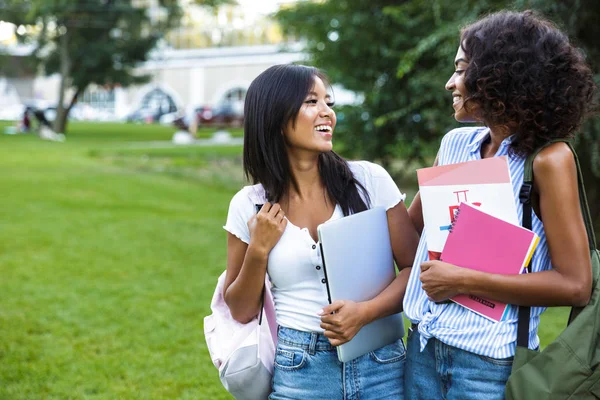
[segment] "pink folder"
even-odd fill
[[[452,264],[462,267],[495,274],[520,274],[528,264],[539,241],[538,237],[535,233],[520,226],[510,223],[486,213],[474,206],[465,203],[461,203],[442,253],[440,260]],[[471,295],[460,294],[450,299],[455,302],[481,315],[494,321],[502,320],[508,308],[507,304]]]

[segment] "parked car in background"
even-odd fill
[[[179,108],[172,97],[160,88],[155,88],[144,95],[138,108],[125,117],[127,122],[142,123],[153,123],[160,122],[163,117],[169,114],[179,113]],[[169,119],[168,116],[165,120]]]
[[[210,106],[201,106],[194,109],[198,126],[199,127],[205,126],[208,127],[241,127],[243,124],[243,105],[240,107],[232,102],[222,102],[212,107]]]
[[[196,117],[198,126],[235,127],[241,127],[243,124],[243,118],[244,104],[247,88],[243,87],[234,87],[225,92],[217,103],[213,106],[204,105],[196,108]]]
[[[169,114],[177,113],[177,107],[168,107],[164,108],[158,107],[157,108],[151,107],[146,107],[142,106],[131,113],[126,117],[126,122],[141,123],[151,123],[160,122],[163,117]]]
[[[213,124],[218,125],[224,126],[241,127],[243,124],[243,106],[238,108],[235,103],[231,102],[224,102],[217,105],[213,110]]]
[[[187,113],[167,114],[159,121],[163,124],[172,124],[181,130],[190,131],[190,126],[194,117],[196,121],[195,129],[205,127],[216,128],[238,128],[243,126],[243,106],[241,109],[230,102],[223,102],[213,107],[207,105],[195,107]]]
[[[210,123],[212,121],[213,117],[213,111],[211,106],[204,105],[206,106],[201,106],[197,107],[194,109],[194,113],[196,117],[198,125]]]
[[[222,128],[238,128],[243,126],[245,93],[247,89],[242,87],[236,87],[227,91],[221,96],[219,101],[214,105],[202,105],[188,108],[185,112],[180,110],[177,114],[164,116],[159,122],[166,124],[174,124],[178,129],[188,131],[194,136],[197,128],[207,127]]]

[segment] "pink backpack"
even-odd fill
[[[211,304],[212,314],[204,318],[204,332],[208,350],[214,365],[218,368],[221,381],[225,388],[238,400],[262,400],[267,398],[271,391],[271,385],[277,336],[277,328],[274,304],[268,277],[265,278],[264,308],[258,316],[246,324],[241,324],[232,318],[230,311],[223,298],[223,290],[225,278],[225,271],[219,277]]]

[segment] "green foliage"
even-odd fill
[[[151,51],[170,29],[178,25],[182,12],[178,0],[158,0],[154,2],[142,2],[135,0],[0,0],[3,20],[29,27],[26,33],[18,34],[19,41],[37,44],[32,56],[48,75],[58,73],[62,77],[55,130],[64,133],[68,113],[77,99],[90,84],[111,87],[118,85],[123,87],[147,82],[151,77],[135,71],[137,66],[148,59]],[[215,6],[227,0],[195,0],[199,4]],[[73,88],[74,95],[67,101],[64,95],[67,88]]]
[[[36,25],[38,29],[31,28],[29,33],[20,36],[21,41],[37,44],[36,55],[47,74],[61,73],[60,39],[68,35],[68,50],[71,66],[69,87],[84,89],[90,84],[107,85],[118,84],[124,86],[145,82],[149,77],[132,73],[135,66],[147,59],[148,55],[165,32],[177,25],[181,11],[175,0],[160,0],[160,9],[154,11],[158,13],[158,17],[151,16],[148,9],[137,6],[135,1],[129,0],[92,1],[86,0],[7,0],[3,6],[7,21],[32,27]]]
[[[600,45],[597,39],[600,35],[600,4],[595,0],[569,0],[554,2],[543,0],[431,0],[408,0],[400,2],[388,0],[329,0],[320,2],[300,2],[294,7],[280,11],[277,16],[285,32],[297,36],[305,41],[311,64],[325,70],[333,82],[364,95],[364,102],[358,106],[342,108],[336,137],[346,155],[378,160],[389,167],[398,159],[411,166],[413,161],[422,166],[430,164],[435,156],[441,137],[449,130],[458,125],[452,117],[451,96],[443,88],[453,72],[453,61],[457,50],[460,27],[474,21],[482,15],[505,8],[518,9],[535,9],[547,15],[565,29],[586,52],[595,72],[600,68]],[[596,229],[600,232],[600,191],[598,183],[600,176],[600,123],[596,120],[589,123],[578,137],[577,149],[580,155]]]
[[[141,7],[135,0],[1,0],[0,6],[6,14],[6,20],[15,24],[29,27],[24,32],[16,32],[21,41],[36,43],[36,48],[32,55],[49,75],[57,73],[61,76],[56,117],[53,128],[58,132],[65,133],[68,114],[78,98],[91,83],[111,87],[116,85],[125,86],[147,82],[151,76],[134,73],[135,66],[146,60],[162,35],[177,24],[181,11],[176,0],[159,0],[156,7],[150,8]],[[67,88],[72,88],[74,93],[70,99],[66,99]]]
[[[209,7],[216,8],[221,5],[228,5],[235,4],[237,0],[194,0],[194,3],[204,6]]]
[[[450,118],[449,97],[443,96],[443,86],[453,67],[452,62],[457,46],[456,39],[458,28],[456,9],[474,10],[468,1],[453,2],[453,6],[440,1],[426,2],[405,2],[400,5],[393,1],[342,0],[316,3],[303,1],[294,8],[281,11],[277,15],[286,32],[304,38],[313,64],[326,70],[333,82],[341,84],[348,89],[364,94],[365,99],[362,105],[353,109],[344,109],[344,118],[338,129],[343,142],[351,143],[356,154],[370,159],[377,159],[386,164],[399,157],[409,160],[416,159],[423,163],[435,150],[439,138],[453,123]]]

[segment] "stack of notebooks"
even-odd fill
[[[447,240],[439,260],[462,267],[495,274],[519,274],[525,271],[539,241],[539,237],[533,232],[520,226],[512,224],[482,211],[476,207],[462,202],[458,210]],[[503,303],[471,295],[460,294],[450,299],[451,300],[481,315],[494,321],[502,320],[508,309],[508,305]]]
[[[503,156],[489,158],[454,164],[421,169],[417,171],[422,204],[425,232],[430,260],[441,260],[462,267],[497,274],[517,274],[522,273],[530,260],[539,240],[535,234],[519,225],[515,197],[509,171],[507,158]],[[468,295],[458,295],[451,300],[493,321],[500,321],[505,316],[508,305],[491,300]]]
[[[456,212],[462,202],[476,205],[484,211],[504,220],[515,224],[519,224],[507,158],[502,156],[448,165],[426,168],[417,170],[429,256],[431,260],[438,260],[445,243]]]

